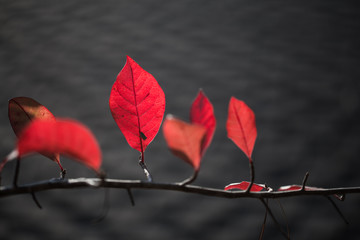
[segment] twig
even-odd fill
[[[108,213],[110,208],[110,196],[109,198],[110,192],[108,188],[105,188],[104,197],[103,205],[102,210],[102,212],[99,217],[92,221],[92,223],[98,223],[104,220]]]
[[[336,204],[330,197],[331,196],[326,196],[326,197],[330,202],[340,216],[342,218],[346,225],[349,225],[349,223],[341,211]]]
[[[268,213],[268,211],[266,208],[264,218],[260,234],[259,239],[260,240],[264,239],[263,238],[265,228],[266,224],[267,217]],[[268,204],[268,199],[266,199],[266,204]]]
[[[290,233],[288,221],[285,211],[281,203],[277,198],[276,200],[278,203],[280,207],[281,211],[286,223],[287,233],[289,240],[290,238]]]
[[[220,189],[211,188],[192,185],[188,185],[182,186],[176,183],[162,183],[148,182],[136,180],[105,179],[95,178],[60,179],[59,179],[54,177],[54,179],[21,185],[17,187],[9,186],[0,186],[0,197],[4,197],[35,192],[44,191],[52,189],[64,189],[87,188],[105,188],[128,189],[144,189],[163,190],[184,192],[223,198],[255,198],[259,199],[274,198],[282,198],[298,196],[327,196],[335,194],[360,194],[360,187],[329,188],[327,189],[324,188],[310,191],[275,191],[269,192],[265,191],[257,192],[249,192],[239,191],[233,192]]]
[[[268,205],[264,200],[265,199],[260,198],[261,203],[262,202],[266,209],[269,214],[273,220],[276,225],[277,225],[279,230],[286,239],[290,239],[283,230],[281,226],[277,220],[276,219]]]

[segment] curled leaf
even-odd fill
[[[253,112],[243,101],[239,100],[234,97],[232,97],[229,104],[228,115],[226,126],[228,137],[244,152],[251,162],[252,162],[251,156],[253,151],[254,146],[257,135],[257,132],[255,120],[255,116]]]
[[[224,190],[231,190],[236,189],[243,190],[247,190],[250,184],[251,183],[247,181],[243,181],[239,183],[233,183],[226,186],[225,186]],[[259,184],[253,183],[252,187],[251,187],[250,191],[254,192],[258,192],[262,190],[271,191],[272,191],[272,189],[268,187],[264,184]]]
[[[118,75],[116,80],[112,88],[109,101],[110,110],[114,119],[130,146],[143,154],[147,146],[154,138],[158,132],[162,121],[165,109],[165,94],[154,77],[149,73],[140,67],[134,60],[128,57],[125,65]]]
[[[39,119],[53,121],[55,121],[55,118],[51,112],[44,106],[33,99],[28,97],[17,97],[9,100],[8,109],[8,116],[13,130],[17,137],[19,137],[21,133],[24,129],[32,120]],[[64,171],[60,163],[60,158],[59,153],[53,153],[51,154],[45,154],[45,156],[58,163],[62,171]]]
[[[166,141],[169,148],[173,153],[175,155],[192,165],[196,172],[199,169],[201,160],[201,148],[202,142],[206,133],[206,127],[196,124],[190,124],[178,119],[177,119],[170,115],[168,115],[165,120],[163,126],[163,133]]]
[[[37,152],[46,155],[57,153],[63,154],[78,161],[99,173],[101,162],[101,152],[96,139],[89,129],[77,121],[65,119],[57,119],[56,121],[35,119],[22,131],[17,142],[16,149],[8,157],[8,161],[17,158],[21,158],[27,155]]]
[[[215,118],[213,106],[202,90],[200,90],[197,96],[193,102],[191,106],[190,115],[190,119],[191,123],[199,124],[205,127],[206,129],[206,133],[201,148],[201,156],[203,156],[206,150],[210,144],[212,140],[215,131],[216,125],[216,118]]]

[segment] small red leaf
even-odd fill
[[[199,124],[205,127],[206,129],[206,134],[203,142],[201,148],[201,156],[203,156],[206,150],[210,144],[212,140],[216,126],[216,121],[214,113],[213,106],[209,100],[205,95],[201,89],[193,102],[191,107],[190,114],[190,119],[191,123]]]
[[[56,121],[42,120],[33,120],[22,132],[18,139],[17,146],[17,155],[12,157],[20,157],[37,152],[44,154],[51,154],[58,153],[63,154],[75,159],[98,172],[101,164],[101,152],[97,141],[89,129],[80,123],[72,120],[67,120],[57,119]]]
[[[111,91],[109,102],[110,109],[113,117],[131,147],[143,153],[148,145],[154,138],[158,132],[162,121],[165,109],[165,94],[154,77],[139,66],[134,60],[128,57],[124,67],[119,73]]]
[[[257,131],[255,121],[255,116],[253,112],[243,101],[239,100],[234,97],[232,97],[229,104],[228,117],[226,125],[228,136],[246,155],[252,162],[251,157],[257,135]]]
[[[31,98],[25,97],[17,97],[10,100],[8,106],[8,114],[11,126],[12,126],[13,130],[18,138],[23,130],[32,120],[39,119],[46,120],[55,121],[55,118],[51,112],[44,106]],[[58,163],[61,169],[63,170],[60,161],[60,157],[58,153],[53,154],[49,154],[45,155],[45,156]]]
[[[233,183],[226,186],[225,186],[224,190],[230,190],[234,189],[247,190],[250,184],[251,183],[247,181],[243,181],[239,183]],[[265,189],[265,190],[269,190],[271,188],[267,188],[265,185],[261,184],[256,184],[254,182],[251,188],[251,191],[254,192],[258,192]]]
[[[170,115],[168,115],[165,120],[163,126],[163,133],[166,141],[169,148],[173,153],[175,155],[184,160],[188,163],[194,167],[195,171],[199,170],[201,159],[201,144],[203,140],[206,133],[206,127],[196,124],[190,124],[175,118]]]

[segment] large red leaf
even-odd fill
[[[234,97],[232,97],[229,104],[228,115],[226,126],[228,137],[244,152],[251,162],[251,157],[257,135],[257,131],[255,121],[255,116],[253,112],[243,101],[239,100]]]
[[[18,138],[23,130],[32,120],[37,119],[47,120],[51,121],[55,121],[55,118],[51,112],[44,106],[31,98],[25,97],[17,97],[10,100],[8,106],[8,116],[13,130]],[[51,154],[46,154],[45,156],[58,163],[61,169],[63,169],[60,163],[60,158],[58,153],[53,153]]]
[[[224,190],[231,190],[236,189],[243,190],[247,190],[250,184],[251,183],[247,181],[243,181],[239,183],[233,183],[226,186],[225,186]],[[254,192],[258,192],[262,190],[272,191],[272,189],[268,187],[263,184],[256,184],[254,182],[251,188],[251,191]]]
[[[163,126],[163,133],[166,141],[169,148],[173,153],[175,155],[184,160],[188,163],[193,166],[196,171],[199,169],[201,160],[201,144],[206,133],[206,129],[204,126],[196,124],[190,124],[175,118],[170,115],[168,115],[165,120]]]
[[[42,120],[34,120],[23,130],[18,139],[16,149],[14,153],[10,155],[11,160],[18,157],[22,157],[37,152],[44,154],[51,154],[58,153],[63,154],[75,159],[98,172],[101,164],[101,152],[97,141],[89,129],[80,123],[73,120],[57,119],[56,121]]]
[[[216,126],[216,118],[215,118],[213,106],[209,100],[205,95],[201,89],[193,102],[191,106],[190,115],[190,119],[191,123],[194,123],[202,125],[206,128],[206,134],[204,138],[204,140],[201,147],[201,156],[203,156],[206,150],[210,144],[212,140]]]
[[[124,67],[120,72],[112,88],[109,101],[110,110],[114,119],[131,147],[143,153],[148,145],[154,138],[158,132],[162,121],[165,109],[165,94],[154,77],[139,66],[134,60],[128,57]]]

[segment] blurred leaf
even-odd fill
[[[215,118],[213,106],[202,90],[200,90],[197,96],[193,102],[191,106],[190,115],[190,119],[191,123],[199,124],[205,127],[206,129],[206,134],[204,138],[204,140],[201,147],[201,156],[203,156],[206,150],[210,144],[212,140],[216,126],[216,118]]]
[[[201,148],[202,142],[206,133],[206,127],[196,124],[190,124],[175,118],[170,115],[168,115],[165,120],[163,126],[163,133],[166,141],[169,148],[173,153],[175,155],[184,160],[188,163],[194,167],[195,171],[199,170],[201,159]]]

